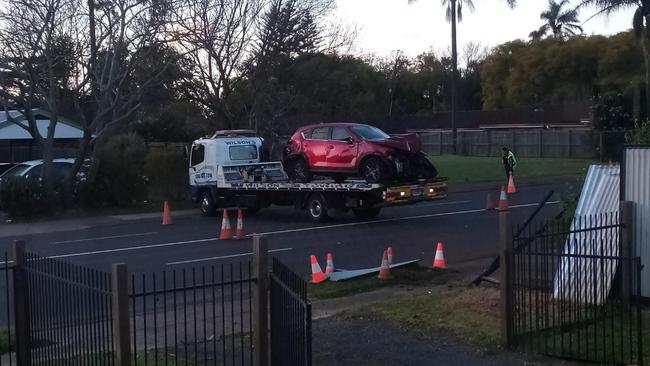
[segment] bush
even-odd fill
[[[96,159],[91,170],[88,178],[83,184],[81,189],[84,206],[97,207],[115,206],[120,207],[134,206],[146,200],[146,179],[144,175],[144,160],[146,153],[144,141],[135,134],[125,134],[114,137],[98,150],[95,155]]]
[[[176,147],[166,147],[163,149],[150,150],[145,159],[145,166],[144,170],[149,182],[149,199],[155,201],[171,200],[172,201],[181,201],[187,199],[188,195],[188,167],[184,152]]]
[[[650,121],[646,121],[644,122],[635,124],[635,128],[626,135],[626,139],[627,143],[632,144],[636,144],[641,145],[650,144]]]
[[[38,213],[42,213],[47,206],[42,186],[38,180],[21,177],[9,177],[3,179],[0,188],[0,206],[11,218],[30,218],[34,216]]]

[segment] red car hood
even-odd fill
[[[421,150],[421,142],[419,137],[420,136],[414,133],[409,134],[393,135],[388,139],[382,140],[375,140],[371,143],[391,148],[404,151],[408,151],[417,152]]]

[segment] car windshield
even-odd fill
[[[351,129],[363,140],[381,140],[388,139],[390,136],[381,130],[375,127],[371,126],[355,126]]]
[[[2,175],[3,178],[7,177],[16,176],[20,176],[24,175],[26,171],[30,169],[33,166],[26,164],[20,164],[10,169]]]

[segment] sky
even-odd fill
[[[394,50],[400,50],[411,57],[430,50],[438,53],[445,53],[450,49],[451,39],[451,29],[445,18],[445,9],[441,4],[441,0],[421,0],[409,5],[407,0],[337,0],[337,17],[345,24],[356,26],[358,30],[355,53],[364,54],[375,54],[382,57],[389,56]],[[508,7],[505,0],[474,0],[475,12],[463,11],[463,22],[458,25],[458,45],[460,53],[463,45],[469,42],[477,42],[484,46],[490,47],[515,39],[527,39],[529,33],[543,24],[538,15],[548,7],[548,0],[519,0],[519,4],[514,10]],[[631,28],[633,9],[626,9],[608,16],[600,15],[582,24],[586,34],[614,34]],[[596,8],[584,8],[578,18],[583,22],[596,13]]]

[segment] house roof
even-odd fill
[[[13,110],[7,111],[0,111],[0,140],[30,140],[32,137],[29,132],[17,124],[27,127],[28,123],[25,117],[21,111]],[[55,130],[54,139],[78,139],[83,137],[83,129],[79,127],[76,123],[64,118],[59,118]],[[45,110],[39,109],[35,109],[31,112],[37,117],[36,124],[41,136],[46,136],[50,122],[49,118],[51,114]],[[9,121],[10,118],[14,119],[16,123]]]

